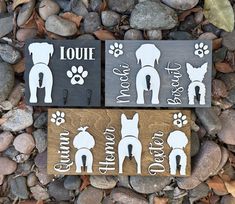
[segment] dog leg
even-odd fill
[[[171,152],[169,156],[169,160],[170,170],[170,174],[172,175],[176,175],[177,166],[176,155]]]
[[[151,77],[151,81],[152,87],[151,85],[152,93],[152,98],[151,103],[154,104],[159,104],[159,98],[160,84],[160,80],[159,76],[157,77],[155,78],[157,79],[153,79],[153,77]]]
[[[47,103],[52,103],[52,96],[51,98],[52,93],[53,79],[51,72],[50,71],[50,76],[47,77],[46,82],[44,80],[45,84],[45,95],[44,102]]]
[[[86,162],[87,166],[87,173],[92,173],[93,172],[92,168],[93,162],[93,157],[91,151],[88,155],[87,153],[87,164]]]
[[[186,175],[186,170],[187,160],[187,156],[185,154],[181,154],[180,157],[180,175]]]
[[[189,101],[189,105],[194,105],[194,97],[195,95],[192,89],[193,89],[192,84],[190,84],[188,88],[188,95]]]
[[[29,82],[30,96],[29,102],[32,103],[37,103],[37,87],[35,83],[35,81],[34,83],[31,79]]]
[[[137,99],[137,104],[144,104],[144,90],[143,83],[146,83],[146,81],[145,77],[141,75],[141,71],[140,70],[137,74],[136,79],[136,83]]]

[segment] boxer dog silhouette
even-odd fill
[[[32,55],[32,59],[33,63],[34,64],[29,73],[29,83],[30,97],[29,102],[32,103],[36,103],[38,102],[37,95],[38,88],[45,88],[45,93],[44,102],[47,103],[52,103],[52,98],[51,96],[52,92],[53,80],[53,76],[50,67],[48,66],[49,64],[50,59],[54,53],[54,49],[52,44],[47,43],[43,42],[44,43],[33,43],[29,45],[28,50],[30,55]]]
[[[121,134],[122,138],[119,143],[118,146],[119,166],[119,174],[123,173],[123,163],[125,159],[125,157],[129,157],[130,160],[134,157],[137,164],[137,173],[141,175],[141,159],[142,147],[141,143],[138,138],[139,133],[138,124],[139,120],[139,116],[137,112],[132,119],[127,119],[127,117],[123,113],[121,116]]]
[[[144,104],[144,91],[152,91],[152,96],[151,103],[154,104],[159,104],[159,98],[160,82],[160,78],[158,73],[156,69],[155,68],[155,62],[159,63],[159,59],[161,54],[160,50],[153,44],[142,44],[136,51],[137,64],[141,64],[141,68],[137,74],[136,79],[137,102],[137,104]]]

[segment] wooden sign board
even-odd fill
[[[119,106],[120,107],[207,107],[211,106],[211,91],[212,57],[212,46],[211,41],[202,40],[192,41],[115,41],[106,41],[105,97],[105,105],[113,107]]]
[[[101,84],[101,70],[100,63],[101,53],[100,42],[95,40],[30,40],[26,42],[25,51],[25,57],[26,69],[25,73],[26,91],[26,100],[27,104],[38,106],[91,106],[96,107],[100,106]]]
[[[48,114],[48,174],[66,174],[113,175],[121,175],[166,176],[170,175],[179,176],[186,176],[190,175],[190,137],[191,133],[190,128],[191,112],[186,110],[134,110],[112,109],[49,109]]]

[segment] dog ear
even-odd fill
[[[194,68],[190,63],[186,63],[187,72],[190,78],[193,74],[194,75],[193,71],[194,69]]]
[[[123,115],[122,113],[121,118],[121,122],[122,124],[126,122],[127,118],[124,113]]]
[[[49,51],[51,58],[54,52],[54,49],[53,45],[49,44]]]
[[[139,120],[139,116],[138,113],[135,113],[134,117],[133,115],[133,119],[137,124]]]
[[[33,51],[35,48],[35,43],[33,43],[28,46],[29,54],[32,55]]]
[[[205,74],[207,72],[208,62],[204,63],[201,67],[201,68]]]

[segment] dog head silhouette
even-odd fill
[[[196,68],[191,65],[192,64],[186,63],[187,72],[191,81],[193,82],[194,81],[198,81],[202,82],[207,71],[208,65],[208,63],[204,63],[201,67]]]
[[[49,61],[52,56],[54,52],[54,48],[52,44],[47,43],[43,42],[44,43],[31,43],[28,48],[30,56],[31,55],[32,55],[32,59],[34,64],[41,63],[43,63],[47,65],[49,64]]]
[[[139,116],[137,112],[133,117],[132,119],[127,119],[126,115],[124,114],[121,115],[121,124],[122,126],[121,131],[122,137],[129,136],[133,136],[137,138],[138,138],[139,130],[138,128]]]
[[[168,137],[167,142],[171,148],[172,146],[173,150],[175,148],[182,148],[186,147],[186,146],[188,143],[188,139],[185,133],[181,131],[177,130],[172,132],[171,132]]]

